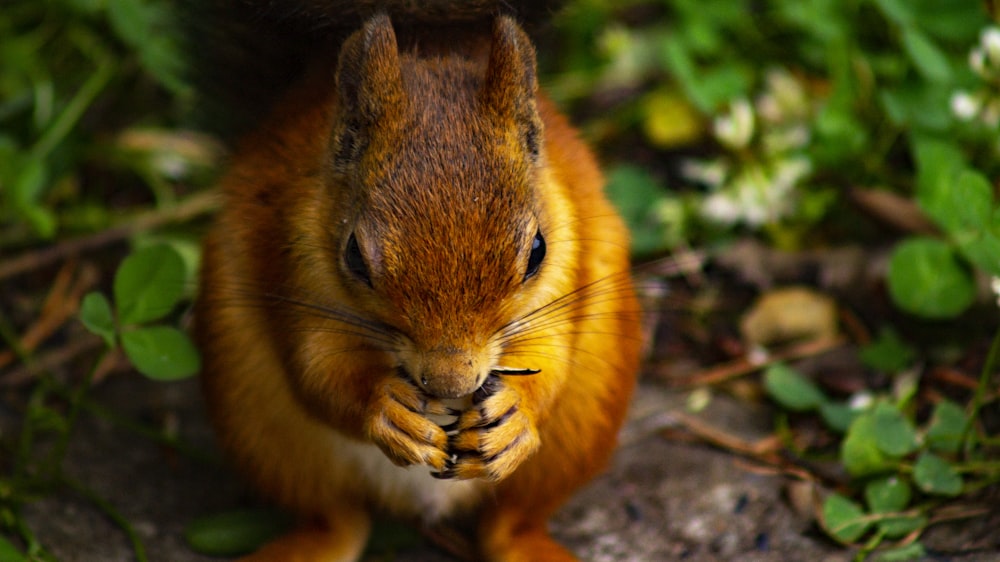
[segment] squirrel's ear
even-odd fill
[[[485,103],[502,114],[525,111],[525,105],[533,102],[536,86],[535,52],[528,37],[510,16],[500,16],[494,21],[492,44],[482,96]]]
[[[355,116],[371,123],[405,100],[396,37],[389,17],[385,14],[379,14],[368,20],[362,29],[349,36],[342,47],[337,72],[337,88],[343,108],[342,114]]]
[[[499,16],[494,23],[492,45],[483,88],[481,92],[482,102],[501,118],[513,118],[518,124],[523,136],[522,142],[532,157],[537,159],[539,152],[541,125],[535,101],[537,83],[535,61],[535,52],[529,38],[513,19],[507,16]]]

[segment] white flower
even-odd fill
[[[773,189],[781,193],[782,197],[791,193],[796,185],[803,179],[808,176],[812,169],[810,159],[804,157],[792,157],[780,160],[775,164],[773,174]]]
[[[778,123],[804,119],[809,115],[810,111],[809,99],[799,81],[785,69],[777,68],[768,71],[766,77],[766,85],[764,93],[757,97],[755,105],[758,113],[765,122]]]
[[[776,221],[794,212],[796,201],[795,188],[811,171],[811,163],[806,157],[791,157],[778,160],[768,165],[757,163],[748,163],[727,183],[718,190],[706,197],[702,204],[702,214],[712,220],[725,224],[743,223],[753,227]]]
[[[967,121],[974,119],[979,113],[982,108],[982,101],[978,96],[962,90],[959,90],[952,94],[950,104],[952,113],[959,119]]]
[[[875,400],[873,395],[868,391],[862,391],[852,395],[848,400],[848,406],[851,410],[858,411],[862,411],[867,409],[873,405]]]
[[[772,155],[790,152],[805,147],[809,142],[811,136],[811,132],[808,126],[802,123],[796,124],[797,125],[781,127],[767,131],[762,136],[762,143],[764,152]]]
[[[986,78],[987,76],[985,60],[985,52],[979,48],[975,48],[970,51],[968,64],[973,71],[982,78]]]
[[[729,171],[727,165],[720,159],[708,161],[688,160],[682,161],[680,172],[687,179],[691,181],[703,184],[708,187],[713,188],[720,187],[726,179]]]
[[[716,192],[706,197],[702,203],[702,214],[708,218],[721,223],[730,225],[739,222],[743,217],[742,210],[737,202],[733,200],[731,194],[727,192]]]
[[[980,44],[991,67],[995,70],[1000,69],[1000,28],[996,27],[988,27],[982,31],[980,39]]]
[[[1000,28],[994,27],[988,27],[981,32],[979,45],[972,49],[969,54],[969,67],[982,78],[986,80],[1000,79]]]
[[[729,113],[717,118],[714,123],[714,133],[717,139],[728,148],[738,150],[748,146],[754,132],[754,110],[748,99],[740,98],[732,102]]]

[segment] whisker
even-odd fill
[[[627,274],[621,275],[616,274],[598,280],[580,287],[561,296],[506,324],[499,329],[497,333],[504,334],[515,328],[523,330],[525,325],[557,314],[582,310],[584,307],[630,299],[632,294],[623,291],[633,283]],[[618,295],[617,298],[603,299],[604,296]],[[602,301],[596,298],[602,297]]]
[[[341,305],[333,306],[278,292],[274,289],[261,291],[257,285],[252,283],[241,283],[222,287],[212,299],[212,303],[221,306],[240,306],[270,309],[276,305],[285,305],[303,314],[319,319],[337,322],[353,328],[339,331],[335,328],[321,328],[330,332],[361,337],[389,346],[398,345],[400,333],[395,328],[382,322],[368,318]],[[283,288],[277,287],[279,291]]]

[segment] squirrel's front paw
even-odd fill
[[[432,415],[448,415],[451,411],[438,400],[423,393],[407,380],[401,377],[391,377],[382,385],[380,393],[373,405],[365,430],[369,439],[376,444],[393,463],[402,466],[417,464],[426,464],[440,471],[446,468],[448,437],[443,429],[426,417]]]
[[[503,382],[498,375],[490,375],[482,386],[473,396],[473,407],[462,414],[452,427],[456,432],[450,438],[448,449],[451,456],[447,468],[434,476],[442,478],[469,479],[480,478],[492,481],[499,481],[511,474],[521,463],[537,450],[540,444],[538,433],[531,419],[520,407],[520,397],[517,391]]]

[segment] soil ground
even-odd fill
[[[666,389],[656,383],[644,382],[638,393],[610,470],[582,491],[551,520],[553,534],[586,561],[605,562],[677,560],[696,561],[849,561],[854,554],[825,539],[807,513],[794,509],[788,499],[789,478],[747,469],[753,464],[725,450],[664,438],[661,430],[674,424],[673,415],[684,410],[685,393]],[[110,422],[85,414],[76,429],[67,460],[68,473],[115,507],[134,527],[151,561],[206,562],[216,559],[193,553],[182,538],[185,524],[197,516],[225,511],[246,503],[250,495],[222,465],[187,457]],[[135,559],[125,533],[78,494],[66,492],[29,504],[25,516],[44,544],[62,561],[126,561]],[[212,451],[212,437],[204,417],[196,381],[162,385],[133,375],[112,377],[94,390],[93,398],[120,414],[149,423],[170,419],[184,440],[201,450]],[[925,542],[936,551],[925,560],[966,562],[1000,560],[1000,538],[995,521],[985,520],[932,533]],[[752,441],[769,433],[772,418],[766,407],[718,396],[698,417]],[[455,560],[428,543],[399,551],[395,559],[401,562],[447,562]]]

